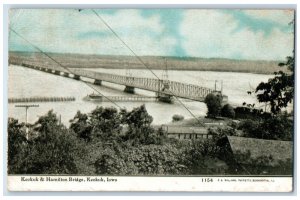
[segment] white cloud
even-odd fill
[[[285,59],[286,56],[292,54],[293,44],[293,35],[289,33],[284,33],[277,29],[273,30],[267,37],[263,32],[253,32],[250,30],[245,29],[240,31],[236,31],[237,23],[233,16],[216,10],[208,10],[202,11],[194,10],[190,10],[186,12],[181,28],[181,32],[185,39],[183,45],[188,55],[200,57],[217,57],[230,58],[239,57],[243,59],[253,59],[274,60]]]
[[[125,45],[120,42],[104,23],[103,23],[92,13],[88,10],[80,12],[76,10],[57,10],[23,10],[21,21],[14,23],[15,29],[25,37],[45,51],[77,53],[98,54],[132,55]],[[155,15],[145,18],[140,15],[140,11],[136,10],[121,10],[112,15],[106,14],[99,12],[100,15],[106,22],[126,43],[130,47],[139,55],[166,55],[171,53],[172,48],[175,44],[175,39],[170,36],[160,37],[164,29],[159,16]],[[88,34],[91,32],[100,34],[80,39],[79,35]],[[16,36],[12,34],[13,41]],[[28,45],[24,40],[23,44]],[[105,36],[101,36],[104,32]]]
[[[166,55],[171,55],[176,44],[176,39],[170,35],[163,35],[163,33],[165,28],[162,23],[159,15],[153,15],[150,17],[145,18],[141,16],[139,10],[120,10],[114,15],[102,15],[103,19],[105,20],[130,48],[134,50],[137,55],[155,55],[159,56]],[[112,33],[111,36],[107,39],[115,42],[116,46],[123,54],[132,55],[132,54]],[[108,27],[103,27],[110,33],[111,33],[107,28]],[[116,54],[120,54],[120,52],[116,52]]]

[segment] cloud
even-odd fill
[[[125,45],[120,42],[107,26],[103,23],[93,14],[88,10],[79,12],[76,10],[52,10],[26,10],[22,12],[22,19],[14,24],[14,29],[21,34],[31,42],[45,51],[56,52],[95,54],[132,55]],[[121,10],[111,13],[97,11],[105,21],[122,39],[132,49],[139,55],[168,55],[172,54],[173,48],[176,44],[175,38],[170,35],[164,35],[163,31],[164,29],[159,15],[150,16],[146,18],[141,16],[140,10]],[[15,50],[19,49],[24,50],[26,46],[32,50],[29,44],[24,41],[20,40],[13,32],[10,36],[10,49]]]
[[[272,60],[281,60],[292,53],[293,45],[293,35],[284,31],[277,27],[273,27],[273,29],[267,36],[263,30],[254,30],[250,27],[247,28],[247,24],[244,24],[245,28],[237,30],[241,21],[235,17],[237,16],[225,12],[221,12],[218,10],[190,10],[185,13],[185,16],[181,26],[181,31],[185,38],[183,45],[188,55],[199,57],[211,57],[226,58],[249,59]]]
[[[145,15],[146,11],[133,9],[125,10],[114,11],[116,12],[97,10],[97,11],[104,20],[132,50],[133,49],[137,55],[155,55],[159,56],[168,55],[172,55],[178,44],[176,35],[169,33],[166,21],[166,17],[156,10],[146,16]],[[112,54],[120,54],[133,55],[112,33],[106,26],[99,21],[100,25],[99,27],[90,27],[88,32],[81,33],[79,37],[85,36],[85,40],[89,41],[90,44],[94,43],[93,41],[97,40],[96,36],[102,39],[102,43],[107,40],[111,40],[107,44],[112,45],[112,42],[115,41],[115,49],[120,49],[120,53],[116,51]],[[91,15],[87,10],[86,15]],[[111,51],[103,50],[107,53]],[[88,38],[89,36],[93,37]]]
[[[182,46],[182,42],[183,38],[180,31],[180,27],[185,9],[144,9],[140,10],[142,16],[147,18],[148,17],[155,16],[153,15],[159,16],[161,24],[162,24],[164,28],[162,33],[161,33],[160,37],[164,37],[166,36],[171,37],[176,40],[176,42],[172,48],[172,55],[182,56],[186,56],[186,53]]]
[[[139,55],[214,57],[245,59],[252,59],[279,60],[292,53],[293,45],[293,33],[285,31],[286,24],[293,18],[293,13],[289,11],[265,11],[245,10],[241,11],[174,9],[157,9],[153,10],[133,9],[117,9],[113,10],[96,10],[105,21],[122,39],[132,49]],[[13,10],[11,14],[12,26],[17,32],[45,51],[75,53],[125,55],[132,55],[128,48],[118,40],[108,27],[89,10],[79,12],[75,9],[24,9],[18,14]],[[9,40],[9,50],[28,50],[32,51],[32,47],[11,32]]]

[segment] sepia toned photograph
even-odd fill
[[[8,38],[8,74],[7,164],[8,186],[11,191],[60,190],[71,191],[84,190],[106,190],[106,188],[81,188],[67,184],[122,183],[123,191],[136,190],[127,185],[123,178],[148,178],[155,181],[152,185],[158,185],[165,180],[183,178],[188,184],[188,178],[194,178],[193,184],[211,184],[205,191],[216,190],[221,191],[246,190],[238,187],[246,182],[260,188],[248,187],[247,191],[257,191],[276,183],[271,192],[291,192],[294,166],[294,125],[295,11],[291,9],[221,9],[145,8],[131,9],[127,8],[43,9],[29,9],[13,8],[9,10]],[[201,191],[198,187],[187,186],[176,191]],[[153,191],[147,187],[135,185],[137,191]],[[236,184],[230,188],[219,186],[224,183]],[[284,177],[289,182],[275,182]],[[46,182],[48,190],[40,185]]]

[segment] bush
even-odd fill
[[[103,151],[103,153],[94,163],[96,174],[123,175],[151,175],[186,174],[186,166],[182,162],[182,150],[175,147],[175,146],[167,144],[168,145],[155,145],[143,145],[136,147],[129,145],[122,148],[118,147],[113,150],[108,148]]]
[[[243,131],[244,132],[244,136],[247,137],[258,138],[262,138],[262,134],[263,135],[261,128],[260,130],[260,124],[258,120],[247,119],[240,122],[238,129]]]
[[[128,169],[126,165],[128,164],[124,162],[124,161],[114,150],[110,149],[105,149],[103,153],[100,157],[100,158],[95,161],[94,165],[96,172],[96,174],[100,174],[119,175],[124,175],[128,174]]]
[[[216,95],[212,93],[211,93],[207,95],[204,101],[206,103],[208,110],[207,115],[208,117],[212,117],[214,118],[220,115],[222,104],[221,106],[222,101],[222,97],[219,95],[218,94]]]
[[[172,120],[173,118],[173,122],[181,121],[184,120],[184,116],[176,114],[174,116],[173,114]]]
[[[288,116],[286,113],[284,113],[265,119],[255,120],[249,119],[242,121],[239,125],[238,129],[244,131],[244,136],[249,137],[264,139],[284,140],[288,141],[292,140],[293,134],[293,122]]]
[[[225,104],[221,110],[221,115],[224,117],[233,118],[235,117],[235,113],[234,109],[230,104],[226,104],[226,106]]]
[[[224,171],[223,167],[219,166],[217,167],[213,165],[218,162],[218,157],[220,153],[220,147],[216,145],[215,141],[211,139],[207,139],[209,140],[199,140],[191,141],[191,143],[183,148],[184,150],[181,157],[182,157],[182,163],[186,166],[188,170],[188,174],[198,175],[203,174],[215,174],[224,173]]]

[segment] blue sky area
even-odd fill
[[[235,10],[165,9],[109,9],[95,10],[105,22],[104,24],[90,9],[79,11],[75,9],[12,9],[10,13],[10,27],[44,51],[52,52],[115,55],[132,55],[125,45],[121,43],[107,26],[108,25],[136,54],[141,55],[217,58],[261,60],[283,60],[287,56],[292,54],[294,41],[293,26],[288,24],[294,19],[294,12],[290,10]],[[9,42],[9,50],[34,51],[35,49],[22,39],[10,31]]]

